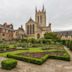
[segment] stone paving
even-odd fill
[[[42,65],[37,65],[24,62],[20,61],[18,61],[18,64],[16,68],[12,70],[4,70],[0,68],[0,72],[72,72],[72,61],[68,62],[59,60],[48,60]]]

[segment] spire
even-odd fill
[[[37,8],[36,6],[35,11],[37,14]]]
[[[44,13],[44,4],[42,10]]]
[[[31,16],[29,20],[31,21],[32,20]]]

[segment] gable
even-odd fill
[[[28,25],[31,24],[35,24],[35,21],[30,18],[27,22],[26,24]]]

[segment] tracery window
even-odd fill
[[[40,16],[40,23],[42,23],[42,16]]]
[[[32,28],[30,24],[30,34],[32,34],[32,30],[31,32]]]
[[[33,35],[34,33],[35,29],[34,31],[35,27],[34,29],[34,23],[33,26]]]
[[[29,25],[27,25],[27,34],[29,34]]]

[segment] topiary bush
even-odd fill
[[[10,70],[16,67],[17,63],[17,61],[13,59],[6,59],[8,60],[3,60],[1,63],[2,69]]]

